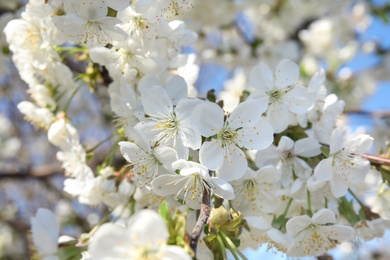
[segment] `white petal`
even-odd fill
[[[225,198],[223,199],[231,200],[235,197],[233,188],[226,180],[216,177],[211,177],[212,181],[216,186],[213,191],[214,191],[214,193],[220,197]]]
[[[348,182],[350,182],[356,184],[363,183],[366,175],[368,172],[371,166],[369,161],[358,156],[356,156],[353,160],[353,165],[351,168],[351,172],[348,176]]]
[[[162,219],[160,215],[153,210],[145,209],[140,211],[129,219],[128,226],[128,230],[127,230],[130,234],[132,243],[137,244],[138,248],[146,247],[150,247],[150,245],[154,245],[165,244],[169,236],[169,233],[164,220]]]
[[[262,119],[260,119],[255,126],[251,127],[246,127],[237,131],[238,136],[236,141],[238,145],[247,148],[251,149],[262,150],[268,148],[272,143],[274,139],[274,133],[272,128],[268,122]]]
[[[101,226],[95,233],[88,247],[88,251],[92,259],[100,259],[104,260],[117,259],[125,259],[128,254],[133,248],[131,238],[127,230],[123,227],[116,224],[110,223],[106,223]]]
[[[32,239],[35,247],[37,248],[40,255],[50,254],[54,254],[57,252],[58,248],[59,227],[56,220],[55,216],[49,209],[40,208],[37,212],[36,216],[31,218],[31,225]]]
[[[212,170],[217,170],[221,168],[224,160],[224,149],[220,143],[216,140],[212,140],[209,142],[205,142],[200,149],[199,154],[199,159],[201,163],[209,169]]]
[[[264,150],[259,151],[256,153],[255,160],[256,165],[259,167],[270,165],[276,166],[278,163],[280,159],[280,156],[278,151],[277,150],[276,146],[272,145],[271,146]]]
[[[136,154],[138,155],[137,157],[141,155],[145,155],[146,153],[139,147],[136,144],[129,142],[122,141],[118,143],[120,147],[121,152],[123,156],[127,161],[131,162],[134,158]]]
[[[188,89],[186,81],[181,77],[179,76],[175,75],[170,78],[166,84],[166,90],[174,105],[175,105],[182,99],[188,98],[187,97]]]
[[[337,225],[333,225],[331,226],[325,226],[321,227],[325,232],[328,237],[328,238],[340,241],[341,242],[352,240],[354,236],[354,229],[348,226]]]
[[[279,133],[283,131],[288,127],[290,120],[290,112],[282,105],[275,104],[271,104],[268,109],[267,114],[267,121],[269,122],[273,129],[275,133]]]
[[[267,191],[263,190],[262,189],[261,194],[258,199],[258,206],[262,212],[269,213],[274,213],[276,209],[278,209],[280,204],[280,200],[272,191],[268,185],[267,186],[263,185],[264,188],[268,189]]]
[[[161,84],[159,80],[156,76],[152,75],[145,75],[145,76],[141,78],[138,84],[138,89],[141,94],[143,94],[149,91],[150,88],[154,86],[161,86]]]
[[[299,115],[302,115],[308,112],[308,111],[313,104],[314,102],[314,96],[310,94],[306,88],[300,87],[294,87],[294,88],[287,93],[286,93],[284,97],[285,103],[291,112],[295,113]]]
[[[361,134],[357,136],[346,142],[345,145],[349,147],[357,154],[362,154],[368,152],[371,148],[373,144],[374,139],[371,136],[363,134]]]
[[[347,131],[348,131],[346,127],[339,127],[335,129],[334,129],[331,136],[330,143],[330,154],[333,154],[343,149],[344,148],[344,144],[346,140],[347,135]]]
[[[200,133],[195,130],[192,126],[191,119],[191,114],[196,106],[202,102],[198,99],[182,99],[177,105],[175,109],[176,116],[180,123],[179,136],[182,140],[184,145],[194,150],[200,149],[201,144],[201,137]]]
[[[236,107],[228,118],[227,121],[229,124],[229,128],[234,129],[236,129],[240,127],[249,127],[253,126],[257,123],[261,116],[261,114],[265,111],[260,111],[261,107],[260,103],[256,100],[255,99],[251,99],[241,103]]]
[[[77,12],[80,16],[90,21],[99,19],[105,17],[107,13],[108,9],[107,5],[104,4],[104,1],[100,0],[80,0],[80,1]]]
[[[225,155],[222,167],[218,171],[219,177],[220,177],[225,180],[230,181],[234,180],[239,179],[244,175],[247,168],[247,161],[244,152],[239,148],[234,145],[228,145],[225,149]]]
[[[166,91],[162,87],[156,86],[154,86],[150,88],[148,92],[144,93],[141,97],[142,104],[144,108],[145,112],[145,113],[154,118],[161,118],[169,115],[173,110],[173,105]]]
[[[167,245],[162,248],[159,253],[159,257],[161,257],[161,260],[192,260],[192,257],[181,247],[177,246]]]
[[[194,162],[189,161],[182,159],[180,159],[172,163],[172,168],[176,170],[178,169],[180,170],[184,168],[188,168],[195,167],[199,165],[203,167],[203,166]],[[204,167],[206,170],[208,169]]]
[[[187,177],[179,175],[170,174],[167,174],[156,177],[151,183],[152,191],[156,194],[160,196],[165,197],[170,195],[177,194],[182,188],[184,184],[183,182],[183,185],[175,185],[176,182]]]
[[[159,146],[154,149],[154,154],[159,162],[163,164],[166,168],[171,169],[172,165],[172,163],[176,161],[178,158],[177,152],[172,148],[164,146]]]
[[[224,122],[224,112],[217,104],[209,102],[204,102],[203,104],[199,104],[194,110],[191,115],[191,121],[193,128],[197,131],[203,136],[207,137],[212,136],[216,134],[223,128]]]
[[[312,221],[310,217],[306,215],[301,216],[295,217],[294,217],[289,220],[288,221],[286,224],[286,228],[287,234],[291,236],[295,236],[299,233],[304,230],[310,225],[312,224]]]
[[[330,158],[324,159],[317,165],[314,171],[314,174],[317,179],[321,181],[327,181],[331,179],[333,175],[333,171],[332,162],[333,158],[331,156]]]
[[[268,65],[263,62],[261,62],[251,70],[249,76],[249,84],[253,87],[260,91],[264,92],[268,89],[272,89],[272,88],[274,84],[273,74],[271,70]]]
[[[279,170],[272,166],[267,166],[263,167],[256,172],[257,178],[263,182],[268,184],[275,183],[280,180],[281,176],[281,174]]]
[[[346,194],[348,190],[348,186],[337,174],[333,174],[333,178],[330,181],[330,186],[332,194],[337,198],[339,198],[345,195],[347,195]]]
[[[260,105],[259,109],[258,107],[258,112],[260,115],[264,113],[268,108],[270,97],[267,93],[258,91],[253,91],[248,98],[248,100],[253,99],[258,101]]]
[[[321,146],[317,140],[312,138],[303,138],[305,139],[301,139],[296,142],[294,148],[294,154],[299,155],[297,156],[310,157],[316,156],[320,154],[321,154]]]
[[[336,222],[336,220],[334,212],[329,209],[324,208],[322,209],[321,209],[314,214],[313,213],[312,219],[313,223],[321,225],[329,224],[330,223],[332,224]]]
[[[284,59],[277,66],[275,70],[275,85],[280,88],[285,88],[285,87],[293,85],[298,81],[299,77],[299,69],[298,65],[290,60]]]
[[[271,224],[265,219],[263,217],[259,217],[249,216],[250,217],[245,217],[245,219],[248,223],[251,229],[252,227],[261,230],[268,230],[272,228]]]
[[[105,0],[105,3],[110,7],[118,11],[120,10],[124,10],[125,8],[129,6],[129,1],[127,0]]]
[[[314,76],[311,79],[308,88],[311,92],[317,92],[318,89],[324,84],[326,79],[325,70],[322,68],[320,68],[320,70],[316,72]]]
[[[277,150],[281,152],[286,151],[288,151],[293,148],[294,144],[294,141],[288,137],[283,135],[278,144]]]
[[[129,140],[133,141],[135,143],[145,151],[148,152],[152,151],[151,150],[150,146],[147,139],[147,136],[144,135],[143,132],[139,131],[139,130],[129,126],[125,126],[125,132]]]

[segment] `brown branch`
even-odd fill
[[[54,174],[61,174],[63,173],[63,169],[59,163],[57,164],[58,163],[54,164],[29,167],[25,168],[17,169],[11,169],[7,170],[3,169],[0,172],[0,178],[21,178],[19,179],[35,177],[42,178],[50,176]]]
[[[209,218],[211,210],[210,201],[210,194],[206,191],[204,191],[202,201],[200,214],[197,221],[195,226],[189,236],[190,240],[190,246],[194,252],[195,257],[196,255],[197,244],[202,231],[203,226],[206,224]]]
[[[388,158],[383,157],[369,154],[363,154],[360,156],[370,161],[371,164],[376,166],[385,165],[390,166],[390,159]]]
[[[383,110],[381,111],[371,111],[353,110],[346,110],[342,113],[347,114],[354,114],[365,115],[373,117],[390,117],[390,111]]]

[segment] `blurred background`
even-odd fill
[[[194,92],[204,96],[211,89],[215,89],[221,99],[225,89],[236,89],[240,93],[245,87],[244,73],[261,59],[272,66],[283,58],[288,58],[300,63],[302,79],[307,81],[321,67],[327,71],[327,88],[346,102],[345,112],[342,119],[352,130],[365,131],[376,139],[372,153],[377,154],[386,149],[390,136],[390,1],[380,0],[364,1],[328,0],[319,2],[314,0],[247,0],[199,0],[192,11],[180,18],[186,20],[189,28],[198,33],[199,39],[196,45],[183,51],[196,54],[181,71],[189,84],[194,85]],[[40,207],[52,209],[61,224],[61,234],[77,237],[81,233],[89,230],[91,226],[97,223],[105,210],[104,206],[93,208],[83,205],[63,192],[63,171],[55,156],[57,149],[48,142],[46,132],[35,128],[25,120],[16,107],[19,102],[29,99],[25,83],[21,80],[15,67],[5,37],[2,32],[7,22],[18,17],[25,4],[22,0],[0,0],[0,259],[27,259],[31,253],[28,234],[30,219]],[[69,112],[85,146],[90,148],[114,132],[106,87],[92,90],[86,87],[81,89],[72,102]],[[390,243],[389,234],[386,233],[387,240],[371,242],[360,246],[360,253],[352,252],[348,245],[340,251],[346,254],[333,254],[339,258],[360,257],[390,259],[390,251],[385,245]],[[115,140],[110,140],[95,151],[95,159],[89,163],[94,168],[102,162]],[[246,252],[250,259],[257,259],[265,254],[265,247],[260,250]],[[274,252],[266,256],[278,258],[283,256]]]

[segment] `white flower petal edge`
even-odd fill
[[[40,208],[37,212],[36,216],[31,218],[31,225],[32,239],[33,243],[37,250],[40,256],[46,256],[53,255],[52,259],[60,259],[56,256],[54,256],[57,253],[58,249],[59,227],[56,220],[55,216],[49,209]]]
[[[153,210],[145,209],[132,216],[129,220],[126,226],[122,226],[116,223],[107,223],[102,225],[96,232],[92,238],[88,248],[89,253],[93,259],[101,259],[105,260],[114,259],[140,259],[147,252],[149,257],[156,259],[175,259],[179,260],[183,259],[190,260],[191,258],[183,249],[177,246],[170,246],[166,244],[169,234],[164,220]]]

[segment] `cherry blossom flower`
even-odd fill
[[[277,168],[281,170],[283,180],[282,183],[284,187],[290,185],[293,180],[294,175],[302,180],[306,180],[312,172],[312,168],[302,159],[299,157],[313,157],[321,154],[320,145],[317,140],[310,138],[306,138],[300,139],[295,142],[286,136],[282,136],[276,149],[272,148],[267,149],[263,151],[259,151],[256,155],[256,163],[258,166],[262,165],[266,165],[273,161],[278,160]]]
[[[206,137],[212,137],[212,140],[204,142],[199,152],[200,158],[200,162],[211,170],[217,170],[220,177],[229,181],[241,178],[244,174],[247,168],[247,163],[245,155],[241,147],[260,150],[268,147],[273,142],[273,132],[271,126],[265,121],[260,118],[262,113],[261,106],[257,100],[249,100],[241,103],[227,118],[224,122],[224,112],[217,104],[209,102],[204,103],[195,108],[191,116],[191,120],[194,128],[202,135]]]
[[[329,158],[322,160],[316,167],[314,173],[316,178],[321,181],[329,181],[332,193],[337,198],[345,195],[350,185],[359,183],[363,181],[366,174],[369,170],[370,166],[370,162],[359,155],[366,152],[371,148],[373,142],[373,138],[367,135],[361,134],[355,137],[348,136],[347,128],[343,127],[338,127],[333,132],[330,141],[330,153]]]
[[[267,213],[273,212],[278,208],[279,204],[278,198],[275,192],[278,188],[276,184],[280,179],[281,175],[279,171],[274,166],[267,166],[255,171],[248,169],[243,177],[238,180],[233,181],[232,184],[236,195],[232,203],[235,208],[249,215],[253,215],[261,211]]]
[[[120,149],[122,154],[127,161],[130,162],[131,169],[134,174],[134,178],[138,181],[141,186],[145,185],[148,187],[153,179],[163,170],[165,174],[170,170],[172,170],[171,165],[173,162],[177,160],[177,154],[175,150],[166,146],[150,147],[148,140],[144,135],[135,129],[129,127],[126,130],[127,136],[134,142],[119,142]]]
[[[131,217],[128,221],[125,226],[115,223],[107,223],[102,225],[95,233],[88,247],[88,251],[92,259],[99,259],[103,260],[116,259],[165,259],[192,260],[191,256],[178,246],[167,245],[167,241],[169,237],[169,232],[163,219],[153,210],[144,209]]]
[[[305,114],[313,104],[313,101],[310,94],[306,88],[295,85],[298,81],[299,77],[299,68],[297,64],[289,60],[285,59],[280,62],[277,66],[274,74],[266,63],[261,62],[251,70],[249,77],[249,84],[257,90],[251,94],[250,98],[258,99],[262,105],[260,110],[263,111],[267,110],[267,120],[271,125],[276,133],[279,133],[286,129],[290,122],[291,118],[291,113],[300,114]]]
[[[174,148],[177,152],[180,159],[188,159],[189,149],[190,148],[195,150],[200,148],[201,144],[201,135],[193,129],[191,124],[190,117],[193,108],[199,104],[200,100],[196,99],[185,99],[175,100],[176,94],[168,95],[167,91],[160,86],[154,86],[142,94],[141,99],[145,112],[148,116],[145,120],[137,124],[135,128],[145,133],[146,134],[151,145],[160,144]],[[174,108],[174,103],[178,103]]]
[[[153,192],[160,196],[166,196],[174,194],[177,199],[183,199],[183,202],[189,207],[195,209],[199,209],[201,205],[204,192],[211,194],[214,194],[225,199],[230,200],[234,198],[234,194],[232,186],[226,181],[217,177],[210,177],[208,169],[202,165],[197,163],[181,159],[173,163],[172,166],[175,169],[180,170],[180,174],[174,175],[162,175],[153,180],[152,187]]]
[[[158,20],[163,17],[170,19],[184,13],[193,8],[193,3],[192,5],[193,0],[157,0],[153,1],[147,0],[139,0],[136,5],[137,12],[144,13],[144,17],[145,16],[149,18]]]
[[[103,46],[113,41],[121,41],[126,39],[127,35],[124,31],[117,26],[121,21],[116,18],[106,16],[108,9],[107,5],[105,4],[103,0],[82,0],[77,3],[77,7],[73,10],[64,16],[54,16],[53,19],[54,24],[68,36],[71,41],[90,47]]]
[[[321,209],[312,216],[312,218],[306,215],[291,218],[286,224],[287,234],[296,238],[290,246],[288,250],[288,256],[320,256],[335,246],[334,241],[341,241],[339,242],[347,241],[353,238],[354,231],[351,227],[339,225],[330,225],[336,222],[335,214],[330,209]]]

